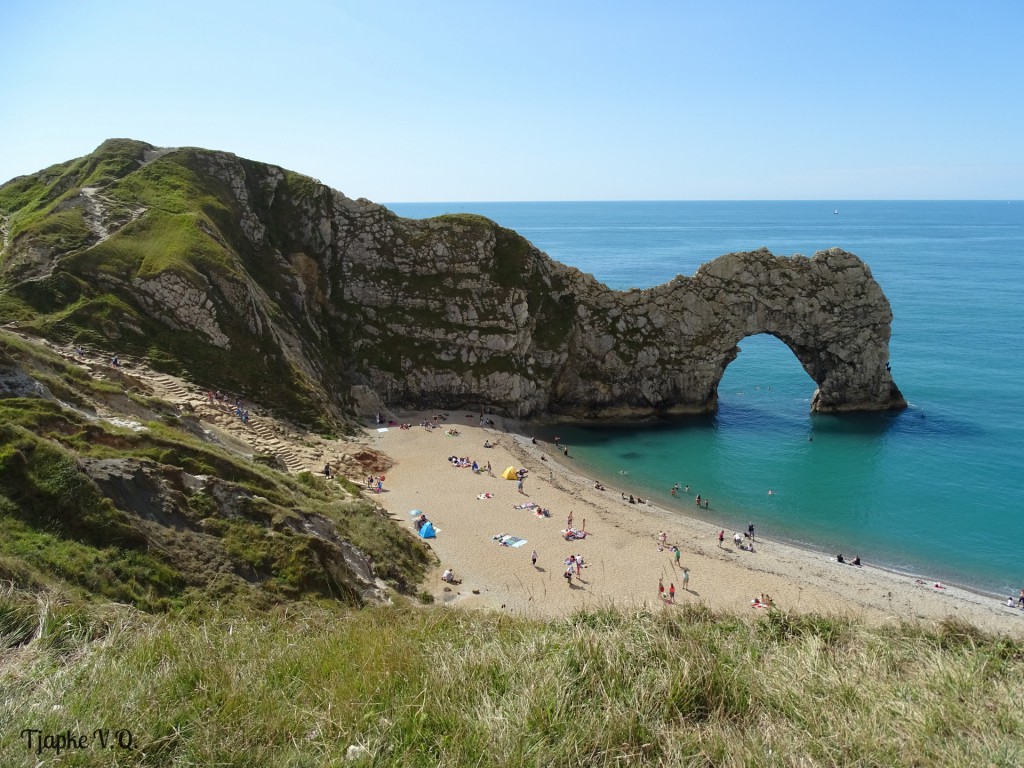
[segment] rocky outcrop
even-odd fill
[[[204,566],[187,575],[191,583],[206,587],[212,572],[225,579],[229,575],[250,582],[270,580],[276,574],[268,566],[261,570],[233,557],[223,539],[223,520],[259,521],[259,498],[240,486],[211,477],[191,475],[177,468],[133,459],[96,459],[84,457],[78,460],[78,468],[93,480],[114,506],[130,515],[151,547],[163,552],[175,561],[201,561]],[[366,555],[341,536],[335,522],[317,514],[295,513],[269,523],[265,535],[275,537],[275,529],[288,532],[291,542],[299,541],[301,549],[313,564],[304,584],[311,592],[347,598],[354,603],[386,600],[383,583],[376,577],[372,563]],[[186,497],[203,492],[212,500],[216,516],[200,519],[191,511]],[[264,532],[255,526],[251,529],[257,537]]]
[[[151,315],[175,330],[185,329],[203,334],[212,345],[222,348],[229,346],[229,339],[219,328],[213,313],[214,305],[203,290],[193,285],[174,272],[164,272],[151,279],[135,278],[132,283],[136,298]]]
[[[866,264],[838,248],[786,259],[764,251],[729,254],[704,265],[693,275],[645,290],[614,291],[576,269],[553,261],[517,234],[477,215],[451,215],[424,221],[403,219],[371,201],[353,200],[306,177],[224,153],[190,149],[156,152],[148,144],[117,144],[120,176],[89,197],[92,205],[111,199],[125,210],[147,211],[102,241],[65,254],[40,235],[18,230],[18,211],[0,210],[11,217],[13,237],[3,256],[27,275],[40,275],[25,264],[36,257],[56,266],[20,295],[43,313],[78,303],[78,314],[91,316],[87,285],[99,284],[118,295],[118,307],[103,306],[101,328],[121,344],[152,352],[152,337],[167,328],[188,338],[175,352],[198,377],[217,387],[255,368],[246,385],[265,402],[280,403],[296,392],[323,412],[341,415],[359,404],[487,409],[522,417],[613,417],[714,411],[718,383],[744,337],[767,332],[786,343],[817,386],[811,409],[824,412],[895,409],[906,405],[887,368],[891,308]],[[175,213],[152,188],[168,179],[191,192]],[[110,167],[94,157],[84,167]],[[159,251],[164,267],[153,268]],[[154,199],[165,208],[154,214]]]
[[[712,412],[717,406],[717,386],[743,338],[765,332],[786,343],[817,386],[811,409],[821,412],[882,410],[906,407],[887,367],[892,310],[866,264],[838,248],[811,257],[779,258],[764,250],[726,255],[702,266],[696,273],[647,290],[614,291],[579,271],[552,261],[517,236],[487,221],[455,216],[429,222],[389,221],[383,214],[378,222],[363,221],[358,242],[347,244],[342,273],[343,305],[359,316],[360,334],[351,341],[352,354],[370,385],[389,404],[495,407],[517,416],[625,417],[658,413]],[[405,246],[426,239],[428,247]]]

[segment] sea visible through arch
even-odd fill
[[[1024,586],[1024,559],[1020,532],[1024,517],[1024,207],[1022,201],[834,201],[670,202],[388,203],[401,216],[421,218],[447,213],[478,213],[520,233],[553,258],[586,271],[613,288],[649,287],[693,272],[703,263],[725,253],[766,247],[778,255],[805,254],[837,245],[866,261],[892,305],[891,372],[911,407],[899,413],[839,417],[809,414],[814,385],[785,344],[766,335],[744,339],[720,386],[717,415],[641,424],[563,426],[537,434],[549,438],[557,431],[581,473],[620,486],[667,509],[711,520],[731,533],[754,523],[760,535],[800,544],[826,557],[859,555],[864,562],[971,588],[1004,599]],[[699,513],[693,501],[698,493],[712,505]]]

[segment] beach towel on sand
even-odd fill
[[[485,493],[478,494],[477,498],[480,499],[488,499],[492,498],[494,494],[489,492],[485,492]]]
[[[526,544],[527,540],[507,534],[500,534],[492,537],[492,540],[496,541],[503,546],[517,548]]]

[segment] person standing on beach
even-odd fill
[[[536,567],[537,562],[538,558],[538,553],[536,549],[534,549],[531,554],[531,560],[533,567],[537,568]]]
[[[523,480],[521,476],[517,481],[517,489],[520,494],[524,493],[523,486]]]
[[[687,591],[689,591],[689,584],[690,572],[688,568],[684,567],[683,569],[682,584],[682,588]]]
[[[671,583],[669,590],[669,602],[674,604],[675,596],[675,590],[674,583]]]
[[[658,587],[659,599],[664,600],[664,596],[665,590],[662,578],[659,578]]]
[[[719,547],[721,548],[723,545],[724,539],[725,533],[724,535],[724,530],[720,530],[718,537]]]
[[[749,538],[753,541],[754,539],[754,525],[751,521],[748,525],[747,532]]]
[[[572,528],[573,518],[572,512],[570,511],[567,516],[567,529],[571,529]]]
[[[681,550],[678,546],[674,546],[674,553],[675,563],[677,567],[680,565]]]

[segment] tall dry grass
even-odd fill
[[[55,605],[9,590],[0,600],[0,625],[4,647],[0,676],[3,765],[36,765],[17,732],[30,727],[45,732],[130,729],[132,749],[78,749],[61,753],[61,765],[244,766],[325,766],[342,764],[351,744],[366,750],[353,764],[384,766],[765,766],[1024,765],[1024,647],[952,622],[929,630],[907,626],[874,629],[844,620],[771,614],[757,619],[723,616],[693,608],[670,613],[598,611],[548,623],[440,608],[383,608],[341,613],[320,608],[246,616],[148,616],[126,609]]]

